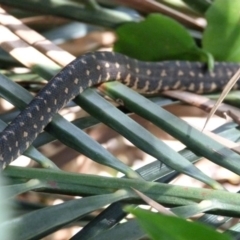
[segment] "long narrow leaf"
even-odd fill
[[[208,158],[210,160],[240,175],[240,156],[236,153],[225,147],[186,123],[186,122],[176,117],[170,113],[154,104],[146,99],[139,96],[136,102],[137,93],[128,88],[122,84],[115,82],[110,83],[104,84],[104,88],[107,89],[106,93],[110,94],[113,98],[117,99],[121,99],[126,107],[137,113],[155,124],[185,144],[189,148],[196,153]]]
[[[9,229],[14,232],[15,236],[20,240],[33,239],[39,239],[55,231],[61,227],[78,219],[87,214],[104,206],[108,204],[122,199],[126,197],[126,191],[119,191],[115,193],[97,196],[83,198],[81,199],[73,200],[57,205],[44,208],[30,213],[4,223],[0,225],[1,232],[5,229]]]
[[[70,123],[58,114],[56,114],[52,122],[48,126],[48,131],[58,137],[62,142],[78,151],[82,152],[84,154],[99,163],[104,164],[120,171],[130,177],[139,177],[139,175],[134,171],[126,165],[124,164],[112,155],[99,144],[93,140],[85,133],[72,124]],[[22,110],[26,105],[32,98],[29,92],[17,84],[11,81],[4,76],[0,75],[0,89],[1,95],[13,104]]]
[[[95,93],[92,89],[88,89],[84,91],[84,98],[80,95],[74,100],[95,117],[114,129],[119,132],[135,145],[147,153],[153,156],[167,165],[172,168],[182,173],[186,174],[206,183],[214,188],[222,189],[222,186],[212,179],[203,173],[197,168],[179,154],[174,151],[168,146],[157,138],[151,134],[145,129],[124,114],[118,110],[112,105],[106,101],[103,101],[99,95]],[[126,88],[121,89],[119,94],[123,95],[127,93],[128,97],[137,102],[140,97],[143,101],[151,102],[136,93],[126,87]],[[133,93],[130,97],[129,92]],[[114,85],[118,85],[116,82]],[[104,111],[106,109],[109,111]]]

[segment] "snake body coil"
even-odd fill
[[[27,149],[38,135],[51,120],[54,114],[58,112],[63,106],[86,88],[111,80],[117,80],[138,91],[144,93],[154,93],[166,90],[174,89],[183,90],[200,93],[212,92],[222,89],[226,84],[229,79],[240,66],[239,64],[215,63],[214,71],[209,72],[204,64],[197,62],[174,61],[160,62],[142,62],[117,53],[107,52],[96,52],[87,54],[75,60],[60,71],[38,94],[31,102],[26,109],[21,112],[6,128],[0,135],[0,168],[4,168]],[[234,87],[238,88],[239,84]]]

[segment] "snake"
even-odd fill
[[[0,169],[3,169],[24,152],[44,129],[58,111],[70,101],[87,88],[98,85],[104,82],[116,80],[137,91],[144,94],[153,94],[168,90],[183,90],[198,93],[206,93],[218,91],[224,88],[228,81],[239,68],[240,64],[236,63],[215,62],[213,71],[209,71],[205,63],[173,60],[156,62],[150,62],[140,61],[119,53],[113,52],[105,52],[97,51],[88,53],[77,58],[67,65],[48,82],[38,93],[29,104],[0,134]],[[235,89],[239,88],[240,84],[236,83]]]

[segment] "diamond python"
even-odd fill
[[[117,80],[134,89],[142,93],[155,93],[167,90],[185,90],[198,93],[203,93],[221,90],[226,84],[229,79],[240,66],[240,64],[230,63],[215,63],[214,71],[208,71],[205,64],[198,62],[175,61],[155,62],[142,62],[117,53],[109,52],[96,52],[84,55],[76,59],[65,67],[55,76],[51,80],[37,95],[30,103],[4,130],[0,135],[0,168],[3,169],[26,150],[38,135],[51,120],[53,116],[57,112],[72,99],[87,88],[111,80]],[[240,86],[236,84],[235,88],[239,88]]]

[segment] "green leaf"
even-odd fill
[[[8,166],[2,174],[15,181],[14,182],[31,179],[37,179],[42,182],[44,181],[48,185],[42,189],[42,191],[60,194],[64,194],[82,196],[90,195],[107,194],[114,192],[120,189],[136,189],[159,203],[170,206],[180,206],[189,205],[200,202],[204,200],[212,200],[217,199],[220,204],[216,208],[222,210],[217,212],[222,215],[229,215],[229,213],[234,213],[234,216],[240,217],[240,210],[239,206],[240,198],[240,194],[231,193],[227,191],[206,189],[197,188],[152,182],[149,182],[135,179],[102,177],[88,174],[77,174],[45,169],[24,168],[20,167]],[[140,197],[131,190],[125,195],[129,202],[130,203],[139,203]]]
[[[240,0],[233,0],[229,1],[223,0],[215,0],[211,7],[210,7],[206,13],[206,18],[208,22],[207,28],[205,30],[203,37],[203,48],[208,51],[212,53],[215,59],[219,61],[229,61],[236,62],[240,61],[240,16],[239,12],[240,6]]]
[[[211,1],[207,0],[197,0],[191,1],[193,0],[181,0],[191,8],[196,11],[200,13],[205,13],[205,12],[211,5]]]
[[[47,125],[46,129],[47,131],[63,142],[63,143],[77,151],[81,152],[92,159],[102,164],[105,164],[116,169],[130,177],[140,177],[134,171],[111,154],[104,148],[99,144],[91,139],[88,135],[69,122],[58,114],[57,113],[54,117],[52,122]],[[32,98],[31,94],[25,89],[21,87],[7,78],[3,75],[0,75],[0,94],[7,100],[22,110],[26,105]],[[37,151],[32,149],[24,152],[34,159],[38,159],[38,162],[41,162],[43,166],[47,167],[51,167],[56,169],[56,167],[48,161],[46,157],[40,155]],[[84,98],[84,92],[81,97]],[[1,124],[0,127],[1,130]]]
[[[236,153],[209,137],[187,124],[182,120],[175,117],[167,111],[159,107],[146,99],[142,97],[142,98],[135,92],[122,84],[117,82],[109,82],[103,84],[102,88],[106,89],[105,94],[108,94],[111,98],[121,100],[125,107],[141,116],[150,121],[186,145],[190,149],[205,157],[219,165],[221,165],[226,168],[236,173],[236,174],[240,174],[240,168],[239,164],[240,156]],[[172,159],[178,159],[178,158],[168,156]],[[181,165],[183,162],[182,160],[177,164]]]
[[[163,215],[149,211],[140,209],[136,209],[128,208],[131,213],[135,215],[140,224],[151,237],[153,239],[160,240],[158,239],[165,240],[190,240],[195,239],[193,240],[198,240],[206,239],[207,235],[207,239],[218,240],[227,240],[231,239],[229,236],[219,233],[208,227],[200,224],[199,223],[189,222],[185,220],[175,217]]]
[[[116,226],[106,231],[103,231],[99,234],[94,236],[91,240],[97,240],[116,239],[126,239],[130,240],[137,239],[145,239],[146,235],[143,231],[136,219],[132,219],[124,223],[116,225]]]
[[[13,209],[6,206],[1,200],[6,198],[6,192],[3,186],[4,186],[4,184],[8,183],[6,178],[0,174],[0,189],[1,187],[0,196],[0,223],[1,223],[8,220],[11,216],[13,213]],[[10,229],[2,228],[0,225],[1,239],[11,240],[12,239],[16,239],[15,233]],[[12,203],[13,200],[9,198],[8,203]]]
[[[48,185],[44,182],[46,181],[40,181],[37,179],[32,179],[25,183],[21,183],[12,185],[2,186],[0,188],[0,192],[2,192],[2,190],[5,194],[4,198],[1,198],[0,200],[0,204],[2,201],[6,201],[10,199],[8,198],[12,198],[15,197],[20,194],[25,192],[33,190],[40,189],[47,186]]]
[[[187,206],[181,206],[172,208],[171,211],[176,215],[183,218],[188,218],[193,216],[197,214],[213,210],[218,210],[227,208],[230,209],[235,207],[230,203],[224,203],[216,199],[211,199],[213,200],[204,200],[199,203],[195,204],[191,204]]]
[[[32,239],[40,239],[53,232],[65,225],[69,223],[73,222],[85,215],[110,203],[118,201],[125,198],[126,193],[123,189],[112,194],[108,194],[89,197],[87,197],[80,199],[76,199],[65,202],[64,203],[48,207],[38,210],[32,212],[18,217],[0,224],[0,229],[10,230],[15,233],[19,240]]]
[[[198,48],[193,38],[189,34],[185,28],[175,21],[168,17],[158,14],[151,14],[143,21],[139,23],[127,23],[120,26],[117,30],[118,40],[114,46],[114,50],[121,53],[126,54],[131,57],[136,58],[140,60],[155,61],[170,59],[196,60],[207,59],[207,55],[202,50]]]
[[[126,115],[125,115],[109,103],[105,101],[103,102],[99,96],[91,89],[84,90],[84,99],[80,94],[76,99],[83,109],[88,110],[89,113],[116,131],[122,134],[127,139],[142,150],[150,155],[155,157],[165,164],[173,169],[186,174],[206,183],[216,189],[222,189],[222,186],[202,172],[192,164],[177,153],[157,138],[152,135]],[[147,107],[152,106],[150,116],[152,112],[157,112],[161,109],[157,105],[153,104],[142,96],[118,82],[111,82],[103,86],[113,86],[115,87],[105,88],[109,91],[104,93],[108,94],[111,97],[117,99],[110,93],[116,91],[117,95],[119,93],[120,99],[124,99],[124,105],[126,104],[125,99],[120,96],[124,95],[125,96],[135,103],[140,103],[141,106],[147,103]],[[103,109],[108,109],[108,111],[104,113]],[[167,118],[170,122],[170,118],[171,116]],[[164,115],[160,113],[157,115]]]

